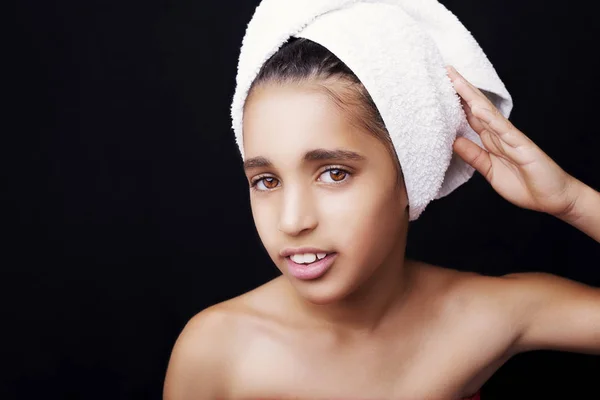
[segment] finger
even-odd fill
[[[500,157],[505,157],[509,158],[512,147],[502,141],[495,131],[484,121],[474,115],[462,98],[461,100],[468,122],[475,132],[480,136],[482,143],[487,151],[492,153]]]
[[[450,78],[457,92],[466,102],[471,108],[476,104],[479,104],[488,108],[494,107],[493,103],[475,86],[470,83],[451,66],[447,66],[448,75]]]
[[[493,104],[480,90],[465,79],[452,67],[448,65],[447,69],[457,92],[461,96],[464,109],[471,127],[480,135],[486,128],[497,135],[507,144],[512,147],[526,146],[530,146],[534,143],[527,136],[513,126],[511,122],[501,114],[499,110]]]
[[[474,115],[470,107],[462,97],[460,100],[468,122],[469,124],[477,134],[481,135],[482,132],[487,128],[487,124],[486,124],[481,120]]]
[[[494,132],[485,121],[473,114],[473,107],[477,104],[485,103],[485,106],[495,109],[494,105],[487,98],[479,89],[473,86],[467,81],[454,69],[450,66],[448,66],[449,75],[452,80],[456,90],[459,95],[462,106],[469,124],[478,135],[482,135],[487,130]]]
[[[489,153],[473,142],[463,137],[458,137],[455,141],[453,147],[455,152],[468,164],[474,168],[489,182],[491,182],[492,174],[492,162]]]
[[[535,144],[513,147],[504,142],[499,136],[490,129],[484,129],[479,135],[485,150],[487,150],[488,154],[493,155],[500,159],[504,159],[507,163],[519,166],[524,166],[532,162],[539,157],[539,150]]]
[[[523,133],[519,130],[494,107],[491,110],[477,105],[471,109],[472,115],[482,121],[505,143],[514,148],[522,146],[529,146],[534,143]]]

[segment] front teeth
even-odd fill
[[[302,264],[306,264],[314,262],[318,259],[322,259],[328,254],[324,253],[318,253],[316,254],[312,253],[307,253],[303,254],[295,254],[290,257],[295,263]]]

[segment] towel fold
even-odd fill
[[[512,98],[490,62],[474,38],[453,13],[435,0],[262,0],[248,25],[242,43],[236,79],[236,87],[231,108],[232,125],[242,158],[244,158],[242,125],[244,104],[250,87],[262,66],[290,37],[307,38],[325,47],[345,63],[359,78],[370,94],[381,115],[392,140],[404,175],[410,210],[410,220],[416,220],[432,200],[446,196],[472,177],[474,169],[453,153],[452,146],[457,135],[465,137],[483,147],[479,137],[468,124],[458,96],[445,70],[445,65],[452,65],[470,82],[482,90],[507,119],[513,107]]]

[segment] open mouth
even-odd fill
[[[325,258],[332,253],[328,253],[322,252],[324,253],[315,253],[295,254],[288,257],[291,261],[297,264],[309,265]]]
[[[307,280],[315,279],[321,277],[332,265],[338,253],[319,253],[319,257],[315,254],[307,257],[298,257],[298,255],[294,255],[286,257],[286,261],[289,273],[298,279]]]

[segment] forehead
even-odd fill
[[[244,138],[244,152],[248,158],[258,156],[287,155],[291,157],[314,148],[328,148],[347,147],[364,150],[372,146],[372,137],[358,130],[350,121],[346,111],[339,108],[323,89],[311,84],[268,84],[255,88],[247,100],[244,112],[243,130]]]

